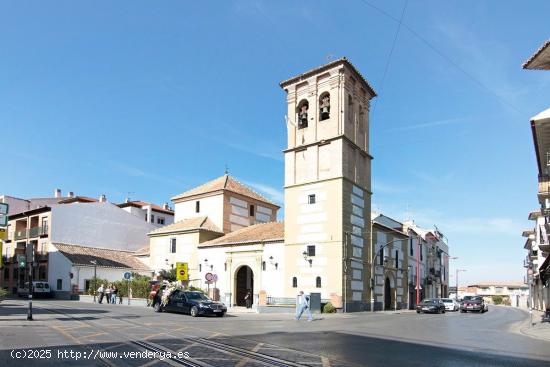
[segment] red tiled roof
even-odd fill
[[[522,65],[523,69],[533,69],[546,70],[550,69],[550,38]]]
[[[176,201],[182,199],[192,197],[198,195],[210,193],[224,190],[233,192],[266,203],[270,204],[279,208],[279,206],[275,204],[268,199],[254,191],[247,186],[241,183],[234,178],[227,174],[213,180],[173,197],[171,201]]]
[[[148,267],[134,256],[134,252],[130,251],[99,248],[68,244],[57,243],[53,243],[60,253],[64,255],[73,265],[92,266],[94,265],[89,261],[97,261],[97,266],[104,267],[143,270],[148,270]]]
[[[275,242],[284,240],[284,222],[270,222],[250,226],[231,232],[221,237],[198,245],[199,248],[204,247],[252,243],[267,242]]]
[[[197,217],[181,220],[172,224],[156,229],[150,232],[149,235],[154,235],[170,233],[186,231],[197,230],[203,230],[220,233],[224,233],[206,216]]]

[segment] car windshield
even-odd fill
[[[203,294],[199,292],[186,292],[185,294],[187,298],[187,299],[192,300],[206,301],[210,299]]]
[[[441,300],[445,303],[452,303],[453,302],[452,299],[443,299]]]
[[[435,304],[436,302],[436,300],[430,299],[426,299],[425,301],[424,299],[422,303],[425,304]]]
[[[36,283],[35,286],[35,288],[43,288],[43,284],[41,283]]]

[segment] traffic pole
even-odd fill
[[[420,248],[421,244],[420,241],[420,237],[418,237],[418,242],[416,258],[417,267],[416,268],[416,304],[417,306],[420,302]]]
[[[32,309],[33,286],[33,267],[32,262],[27,264],[29,264],[29,283],[28,304],[28,309],[27,320],[31,321],[33,320]]]

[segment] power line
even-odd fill
[[[406,0],[404,5],[403,8],[400,19],[398,21],[398,25],[392,44],[384,70],[382,78],[380,83],[379,92],[382,93],[383,88],[385,80],[390,63],[396,44],[401,27],[405,12],[408,2],[408,0]],[[373,106],[373,113],[376,107],[377,101],[378,100],[375,100],[375,102]]]
[[[459,65],[427,40],[408,25],[401,20],[397,18],[375,5],[366,0],[360,0],[366,5],[374,9],[380,13],[398,23],[408,30],[409,32],[423,43],[434,52],[453,66],[481,88],[493,95],[500,102],[521,115],[525,114],[502,97],[473,75]]]

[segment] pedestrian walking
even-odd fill
[[[103,300],[105,293],[105,291],[104,284],[101,284],[97,291],[97,292],[99,296],[98,303],[101,304]]]
[[[118,289],[117,288],[114,284],[111,293],[111,302],[112,304],[116,304],[117,302]]]
[[[111,303],[111,299],[112,285],[110,285],[106,288],[105,293],[106,300],[108,304]]]
[[[305,295],[303,291],[300,291],[298,295],[297,306],[296,314],[295,318],[297,321],[300,320],[301,316],[305,311],[308,317],[308,321],[313,321],[313,317],[310,310],[310,297],[309,295]]]
[[[246,308],[251,308],[252,306],[252,294],[250,289],[249,289],[246,294],[244,298],[246,306]]]

